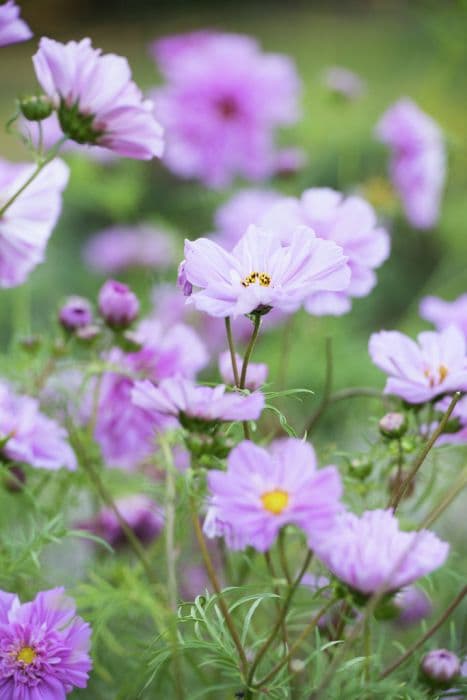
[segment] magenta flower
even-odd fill
[[[115,504],[120,514],[142,543],[149,544],[161,533],[164,525],[164,518],[162,510],[154,500],[142,494],[129,496],[115,500]],[[112,547],[117,547],[126,543],[126,537],[114,512],[111,508],[105,506],[95,517],[84,523],[80,523],[80,527],[90,531],[108,542]]]
[[[107,280],[100,289],[98,299],[99,311],[102,317],[109,326],[116,329],[120,329],[128,327],[138,316],[140,307],[138,298],[128,286],[120,282],[113,280]]]
[[[41,38],[38,52],[32,57],[37,78],[45,92],[55,103],[63,133],[79,143],[87,143],[105,147],[122,156],[144,160],[163,155],[163,130],[152,114],[153,106],[152,101],[144,100],[141,92],[131,78],[131,70],[125,58],[112,54],[101,55],[101,51],[92,47],[90,39],[84,39],[79,42],[71,41],[65,44],[46,38]]]
[[[156,420],[163,416],[170,416],[178,418],[180,422],[184,423],[191,420],[208,423],[239,421],[258,420],[264,406],[264,395],[258,391],[248,395],[237,392],[226,392],[225,385],[219,385],[214,388],[210,387],[197,385],[190,380],[179,377],[172,377],[161,381],[157,387],[149,380],[136,382],[132,392],[132,399],[135,405],[153,415]]]
[[[376,284],[375,270],[388,258],[390,250],[390,240],[386,231],[378,226],[375,211],[363,198],[356,196],[344,198],[342,194],[329,188],[312,188],[304,192],[300,199],[285,198],[264,213],[260,221],[261,225],[274,231],[286,241],[288,232],[292,226],[306,226],[313,230],[318,238],[333,242],[342,248],[351,272],[350,283],[343,291],[317,290],[310,294],[305,303],[305,307],[308,312],[315,315],[340,315],[350,310],[353,299],[367,296]]]
[[[59,321],[64,328],[68,330],[75,330],[79,328],[82,328],[92,323],[93,319],[93,314],[90,302],[85,298],[78,296],[73,296],[68,298],[59,311]]]
[[[293,229],[286,244],[282,245],[280,237],[269,230],[252,225],[230,254],[214,242],[204,238],[185,243],[185,274],[188,281],[201,289],[190,297],[196,308],[216,317],[236,316],[257,311],[264,312],[274,307],[289,313],[295,311],[313,291],[341,291],[348,287],[350,272],[341,248],[332,242],[318,239],[312,230],[302,226]]]
[[[205,525],[205,531],[208,536],[224,536],[229,547],[240,550],[250,545],[259,551],[269,550],[283,525],[293,524],[305,530],[311,548],[333,524],[337,514],[341,509],[342,484],[337,469],[331,466],[317,471],[314,449],[309,444],[297,439],[290,438],[278,442],[269,452],[249,441],[243,441],[229,454],[226,472],[211,469],[208,474],[208,484],[210,492],[210,505]]]
[[[117,274],[131,268],[165,268],[172,264],[174,257],[173,245],[169,234],[148,224],[134,227],[114,226],[107,228],[96,234],[87,241],[83,251],[83,257],[88,266],[97,272],[107,275]]]
[[[216,241],[229,252],[233,249],[243,236],[251,224],[260,225],[262,216],[275,204],[284,198],[279,193],[272,190],[250,189],[242,189],[236,193],[217,209],[215,216]]]
[[[366,91],[366,85],[364,80],[356,73],[344,67],[338,66],[331,66],[326,69],[323,76],[324,85],[332,92],[348,100],[355,100],[361,97]]]
[[[406,532],[400,531],[397,519],[390,510],[371,510],[365,511],[360,518],[352,513],[343,513],[326,537],[320,540],[316,549],[316,554],[332,573],[351,588],[364,594],[371,594],[377,591],[393,592],[412,583],[443,565],[448,555],[449,545],[429,531]]]
[[[91,632],[90,625],[77,615],[74,600],[65,596],[64,588],[55,588],[38,594],[33,601],[21,604],[16,595],[0,590],[0,697],[5,700],[63,700],[75,688],[86,688],[92,664],[89,653]]]
[[[415,404],[428,402],[444,394],[467,390],[467,370],[466,341],[462,333],[454,325],[441,332],[424,332],[419,334],[416,342],[403,334],[395,331],[381,331],[370,336],[369,351],[372,361],[389,376],[383,393],[399,396],[409,403]]]
[[[401,199],[408,220],[415,228],[428,229],[434,226],[438,220],[440,203],[446,175],[446,160],[444,142],[442,133],[436,122],[419,108],[411,99],[404,98],[392,105],[382,117],[376,128],[376,134],[379,140],[390,147],[392,153],[390,165],[391,180]]]
[[[29,40],[33,35],[29,27],[20,17],[20,9],[16,4],[14,0],[7,0],[5,4],[0,5],[0,47]]]
[[[443,330],[450,325],[457,326],[464,334],[467,340],[467,294],[463,294],[451,302],[446,301],[434,296],[429,296],[422,299],[420,306],[420,316],[424,319],[433,323],[438,331]]]
[[[14,287],[23,284],[32,270],[45,259],[45,250],[50,236],[60,214],[62,199],[61,195],[67,184],[69,171],[67,166],[60,160],[56,160],[44,168],[36,178],[0,216],[0,287]],[[0,209],[20,188],[28,179],[36,168],[33,164],[14,164],[0,159]]]
[[[245,388],[251,391],[255,391],[265,384],[268,375],[269,369],[267,365],[263,363],[252,363],[250,362],[247,369],[246,381]],[[227,351],[220,354],[218,363],[220,375],[225,383],[231,385],[235,385],[235,381],[230,352]],[[242,367],[243,360],[237,353],[236,358],[237,369],[240,375]]]
[[[2,444],[0,452],[4,458],[11,460],[25,463],[37,468],[56,470],[62,467],[72,470],[76,469],[76,458],[73,451],[67,441],[67,433],[59,424],[40,412],[39,404],[37,400],[28,396],[16,394],[6,385],[0,383],[0,433]]]
[[[287,57],[273,54],[263,54],[255,41],[245,36],[206,31],[166,38],[153,44],[152,53],[167,81],[165,86],[154,91],[157,116],[166,129],[167,143],[165,161],[170,170],[182,177],[198,179],[210,187],[225,187],[238,175],[251,180],[262,180],[274,171],[276,155],[274,141],[275,130],[280,126],[294,123],[300,114],[297,105],[300,85],[294,65]]]

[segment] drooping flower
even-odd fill
[[[238,191],[216,210],[215,217],[215,240],[227,250],[231,251],[243,236],[251,224],[260,225],[262,216],[275,204],[283,198],[281,194],[273,190],[248,188]]]
[[[38,401],[31,397],[14,393],[6,384],[0,382],[0,432],[2,444],[0,451],[4,458],[11,460],[25,463],[37,468],[56,470],[63,467],[73,471],[76,467],[76,458],[73,451],[68,443],[66,430],[53,420],[41,412]]]
[[[100,289],[98,299],[99,311],[107,325],[115,329],[120,329],[125,328],[135,321],[138,315],[140,306],[138,298],[134,293],[126,284],[113,280],[107,280]]]
[[[404,532],[400,530],[398,521],[391,510],[369,510],[359,517],[352,513],[345,513],[340,516],[334,527],[327,536],[318,542],[315,553],[335,576],[354,590],[367,595],[382,591],[393,592],[412,583],[435,570],[445,562],[449,551],[449,545],[427,530]]]
[[[86,263],[91,269],[106,275],[117,274],[131,268],[166,268],[173,262],[174,256],[173,245],[168,233],[149,225],[142,225],[134,227],[114,226],[107,228],[96,234],[87,241],[83,251],[83,256]]]
[[[32,602],[21,603],[16,595],[0,590],[0,698],[12,700],[63,700],[75,688],[86,688],[92,664],[89,653],[91,632],[90,625],[77,615],[74,601],[65,595],[64,588],[55,588],[38,594]]]
[[[62,199],[61,195],[68,181],[69,169],[62,161],[56,160],[47,165],[35,179],[2,214],[2,207],[13,197],[32,174],[36,167],[32,164],[11,163],[0,159],[0,287],[14,287],[23,284],[32,270],[45,259],[45,250],[50,236],[60,214]]]
[[[20,9],[16,4],[15,0],[7,0],[5,4],[0,5],[0,47],[25,41],[31,38],[33,35],[28,25],[20,17]]]
[[[264,363],[253,363],[249,362],[247,369],[245,388],[251,391],[258,389],[266,382],[269,370],[268,366]],[[225,351],[219,357],[218,365],[221,377],[226,384],[235,385],[235,380],[230,351]],[[237,353],[236,358],[236,363],[239,375],[241,372],[243,360]]]
[[[383,393],[399,396],[409,403],[417,404],[427,402],[445,394],[467,390],[467,370],[466,341],[462,333],[454,325],[441,332],[424,332],[419,334],[416,342],[405,335],[396,331],[381,331],[370,336],[369,351],[372,361],[389,376]]]
[[[324,85],[333,93],[348,100],[355,100],[361,97],[366,91],[366,85],[364,80],[356,73],[344,67],[338,66],[331,66],[324,71],[323,80]]]
[[[139,494],[120,498],[115,500],[115,505],[121,516],[126,522],[140,541],[145,544],[150,544],[162,531],[164,524],[163,512],[156,502],[147,496]],[[113,509],[105,507],[94,517],[79,526],[90,531],[109,542],[110,546],[117,547],[126,543],[126,536]]]
[[[75,330],[87,326],[92,322],[93,318],[92,308],[90,302],[85,298],[78,296],[73,296],[68,298],[59,310],[59,321],[64,328],[68,330]]]
[[[440,204],[446,173],[446,160],[443,136],[438,124],[418,107],[411,99],[403,98],[390,107],[382,117],[376,128],[377,138],[391,149],[390,173],[392,182],[402,201],[407,218],[414,228],[428,229],[434,226],[438,220]]]
[[[37,78],[45,92],[53,101],[57,109],[61,127],[65,135],[78,142],[106,147],[122,156],[144,160],[163,155],[163,131],[153,114],[153,102],[144,99],[141,92],[131,78],[131,70],[125,58],[112,54],[102,55],[100,50],[92,47],[90,39],[84,39],[79,42],[71,41],[65,44],[43,37],[40,42],[38,52],[32,57]]]
[[[336,467],[327,467],[318,471],[314,451],[310,444],[291,438],[279,442],[268,451],[248,441],[242,441],[229,455],[226,472],[210,469],[208,476],[210,499],[205,531],[208,536],[223,536],[231,549],[240,549],[251,546],[260,551],[269,550],[283,525],[293,524],[304,530],[311,548],[329,530],[341,508],[340,499],[343,487]]]
[[[433,323],[437,330],[442,331],[450,325],[457,326],[464,334],[467,340],[467,294],[463,294],[451,302],[446,301],[440,298],[432,296],[425,297],[421,302],[420,307],[420,316],[424,319]]]
[[[350,272],[341,248],[334,243],[317,238],[312,230],[302,226],[292,229],[286,244],[282,244],[280,237],[269,230],[252,225],[230,254],[214,242],[204,238],[185,243],[185,274],[188,281],[201,289],[188,297],[197,309],[217,317],[236,316],[256,311],[265,312],[274,307],[286,312],[293,312],[315,291],[341,291],[348,287]]]
[[[162,39],[153,44],[152,53],[167,82],[165,86],[154,91],[156,114],[165,128],[167,137],[166,164],[177,175],[187,178],[195,178],[212,187],[226,187],[237,175],[252,180],[262,180],[274,171],[276,154],[274,140],[275,130],[280,126],[293,123],[299,118],[298,101],[300,85],[294,64],[287,57],[274,54],[263,54],[255,40],[246,36],[204,31]]]
[[[375,270],[388,258],[390,250],[390,241],[387,232],[378,225],[375,211],[367,201],[358,196],[345,197],[337,191],[327,188],[312,188],[305,191],[300,198],[284,198],[265,212],[258,223],[268,229],[272,229],[286,241],[292,226],[306,226],[313,230],[318,238],[333,242],[342,248],[351,272],[350,283],[344,290],[315,290],[308,297],[304,306],[308,312],[315,315],[340,315],[350,310],[353,299],[367,296],[376,284]]]

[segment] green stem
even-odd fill
[[[292,585],[293,581],[290,572],[287,559],[285,548],[285,533],[284,529],[281,529],[278,540],[279,557],[280,559],[281,567],[288,584]]]
[[[257,313],[254,317],[254,328],[247,348],[244,356],[241,373],[239,387],[241,389],[245,389],[248,367],[255,345],[258,336],[261,323],[261,316]],[[248,421],[243,421],[244,434],[246,439],[251,440],[251,433]]]
[[[225,323],[226,331],[232,366],[235,384],[238,388],[240,385],[240,381],[238,369],[237,362],[235,347],[232,331],[231,325],[231,321],[230,317],[225,317]]]
[[[371,647],[371,621],[369,617],[365,620],[364,631],[364,651],[365,659],[364,670],[364,674],[365,682],[368,683],[370,679],[370,675]]]
[[[322,398],[320,404],[309,420],[305,428],[305,433],[311,433],[314,427],[326,410],[330,402],[333,379],[333,367],[332,344],[332,339],[328,337],[325,341],[325,346],[326,366],[325,379]]]

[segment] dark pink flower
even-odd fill
[[[73,296],[68,298],[59,310],[59,320],[62,326],[68,330],[75,330],[86,326],[93,322],[93,314],[91,304],[87,299],[79,296]]]
[[[134,293],[126,284],[113,280],[107,280],[101,288],[99,292],[98,301],[99,311],[102,317],[109,326],[115,329],[120,329],[125,328],[135,321],[138,315],[140,306],[138,298]]]

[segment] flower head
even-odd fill
[[[437,686],[444,687],[449,687],[454,680],[460,675],[461,670],[461,666],[459,657],[451,651],[444,649],[436,649],[426,653],[421,662],[421,670],[426,679]]]
[[[55,102],[63,132],[70,138],[80,143],[87,143],[105,147],[122,156],[146,160],[163,154],[162,128],[152,114],[153,105],[151,101],[145,100],[137,86],[131,79],[131,70],[125,58],[112,54],[101,55],[101,51],[92,47],[90,39],[84,39],[79,42],[71,41],[65,44],[46,38],[41,38],[38,52],[32,57],[37,78],[45,93]]]
[[[56,588],[38,594],[33,601],[22,604],[14,594],[0,591],[0,697],[22,700],[62,700],[75,688],[86,688],[92,664],[89,654],[91,629],[83,619],[77,616],[74,601],[66,596],[63,588]]]
[[[64,328],[68,330],[75,330],[87,326],[92,322],[93,318],[92,308],[90,302],[85,298],[77,296],[73,296],[68,298],[59,311],[59,321]]]
[[[5,4],[0,5],[0,47],[29,40],[33,35],[29,27],[20,17],[20,9],[14,0],[7,0]]]
[[[162,511],[155,501],[144,495],[133,495],[115,500],[115,505],[119,513],[133,531],[140,541],[148,545],[161,533],[164,523],[164,519]],[[112,508],[105,507],[92,519],[84,523],[80,523],[81,527],[94,533],[108,542],[114,547],[124,544],[126,540],[126,536]]]
[[[269,370],[268,366],[263,363],[253,363],[249,362],[247,370],[245,388],[251,391],[254,391],[262,386],[266,382]],[[235,381],[230,352],[227,351],[220,354],[218,363],[220,373],[223,380],[226,384],[235,385]],[[239,355],[236,355],[236,361],[238,372],[241,372],[243,361]]]
[[[101,288],[98,296],[99,311],[106,323],[112,328],[119,329],[127,327],[137,318],[139,311],[139,300],[132,290],[126,285],[120,282],[113,280],[107,280]]]
[[[446,301],[434,296],[425,297],[420,304],[420,316],[424,319],[433,323],[437,330],[440,331],[451,325],[457,326],[464,334],[467,340],[467,294],[463,294],[451,302]]]
[[[369,350],[372,361],[389,376],[384,390],[386,394],[393,394],[412,404],[424,403],[444,394],[452,393],[458,390],[467,390],[467,369],[466,342],[462,333],[456,328],[452,326],[441,332],[424,332],[419,334],[416,342],[403,334],[395,331],[382,331],[370,337]]]

